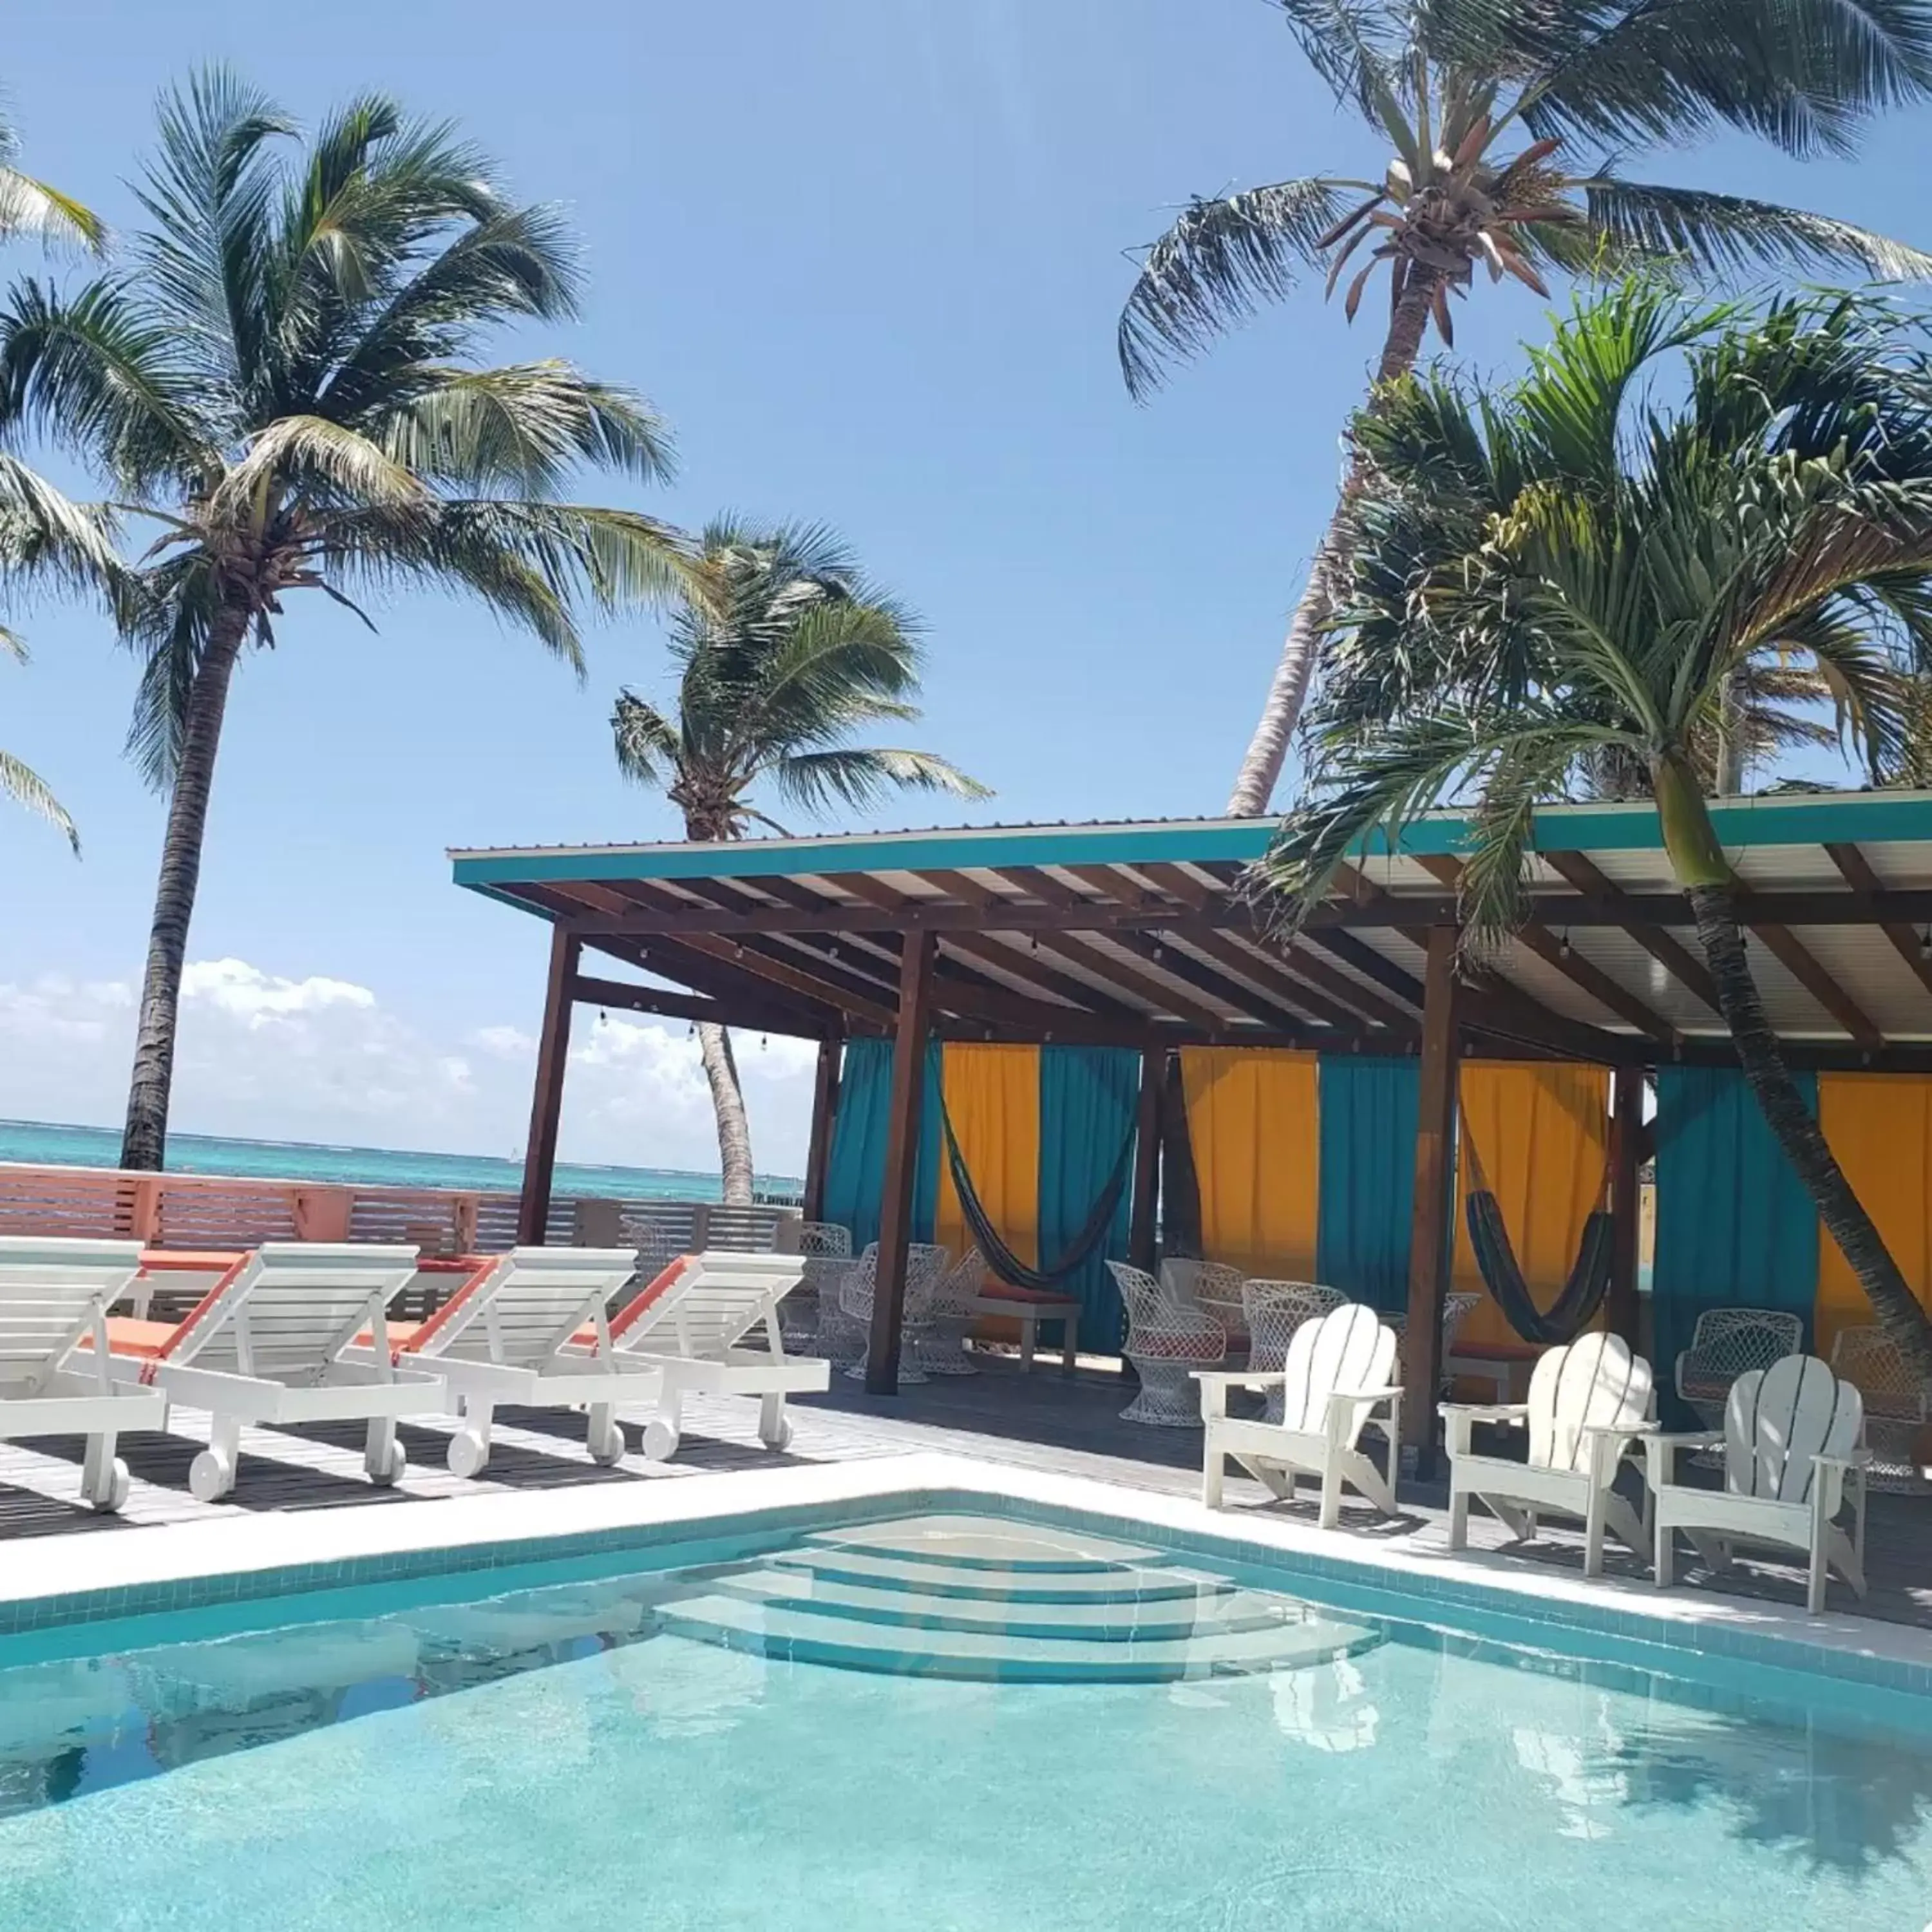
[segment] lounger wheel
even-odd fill
[[[760,1441],[765,1448],[774,1452],[782,1452],[789,1448],[794,1439],[794,1430],[791,1420],[788,1415],[780,1418],[775,1426],[768,1430],[761,1424],[759,1432]]]
[[[621,1426],[614,1420],[605,1433],[600,1436],[593,1432],[588,1443],[592,1460],[602,1466],[610,1466],[619,1462],[626,1452],[628,1445]]]
[[[112,1478],[107,1496],[93,1502],[92,1507],[98,1513],[108,1514],[117,1512],[123,1507],[130,1493],[131,1480],[129,1470],[124,1460],[118,1458],[113,1462]]]
[[[488,1460],[488,1447],[479,1432],[465,1428],[458,1430],[452,1438],[448,1455],[448,1466],[452,1473],[460,1478],[470,1478],[479,1474]]]
[[[378,1486],[389,1486],[399,1481],[406,1471],[407,1460],[405,1450],[400,1442],[392,1442],[386,1466],[380,1471],[371,1472],[370,1481]]]
[[[236,1476],[235,1458],[212,1448],[198,1453],[190,1464],[188,1480],[191,1495],[198,1501],[209,1504],[219,1499],[232,1488]]]
[[[646,1461],[658,1462],[670,1460],[675,1454],[680,1442],[678,1429],[662,1418],[655,1418],[645,1425],[640,1439],[641,1453]]]

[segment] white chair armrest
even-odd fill
[[[1264,1372],[1210,1370],[1191,1370],[1191,1377],[1198,1383],[1214,1384],[1222,1388],[1235,1388],[1259,1391],[1286,1382],[1286,1372]]]
[[[1869,1448],[1858,1448],[1840,1455],[1814,1454],[1810,1459],[1814,1466],[1820,1467],[1834,1467],[1846,1469],[1866,1468],[1873,1460],[1873,1453]]]
[[[1406,1392],[1401,1384],[1390,1384],[1384,1386],[1348,1390],[1338,1390],[1332,1393],[1330,1399],[1358,1402],[1378,1402],[1402,1396]]]
[[[1529,1414],[1528,1404],[1471,1404],[1439,1403],[1438,1412],[1445,1418],[1451,1416],[1466,1417],[1472,1420],[1511,1425],[1526,1423]]]
[[[1646,1440],[1671,1448],[1710,1449],[1722,1446],[1725,1439],[1720,1431],[1666,1432],[1652,1426],[1643,1432]]]

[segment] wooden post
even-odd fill
[[[1434,1476],[1436,1409],[1441,1372],[1442,1332],[1451,1246],[1454,1148],[1456,1108],[1458,1044],[1455,968],[1457,933],[1453,926],[1430,928],[1425,979],[1415,1174],[1409,1259],[1408,1306],[1403,1352],[1405,1376],[1404,1436],[1417,1451],[1416,1474],[1426,1480]]]
[[[866,1391],[874,1395],[896,1395],[904,1294],[922,1108],[934,938],[930,931],[907,934],[902,948],[877,1266],[866,1376]]]
[[[1156,1266],[1162,1091],[1166,1077],[1166,1048],[1148,1047],[1142,1050],[1136,1118],[1136,1142],[1132,1180],[1129,1258],[1133,1266],[1151,1274]]]
[[[1613,1071],[1612,1090],[1613,1112],[1610,1127],[1611,1186],[1610,1202],[1614,1232],[1611,1281],[1606,1303],[1608,1327],[1636,1352],[1640,1352],[1638,1280],[1640,1256],[1640,1173],[1642,1155],[1642,1107],[1646,1085],[1644,1069],[1621,1066]]]
[[[554,929],[542,1029],[540,1040],[518,1221],[518,1240],[520,1245],[542,1245],[549,1210],[580,942],[559,927]]]
[[[841,1048],[838,1042],[828,1040],[820,1044],[814,1082],[812,1120],[802,1196],[802,1219],[810,1222],[824,1220],[824,1193],[840,1079]]]

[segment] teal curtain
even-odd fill
[[[878,1240],[886,1146],[893,1048],[891,1040],[867,1038],[852,1040],[845,1046],[826,1180],[824,1212],[828,1220],[851,1229],[854,1253]],[[938,1103],[940,1047],[934,1042],[928,1048],[914,1193],[913,1239],[923,1242],[931,1240],[936,1214],[940,1142]]]
[[[1653,1359],[1661,1412],[1673,1426],[1696,1426],[1696,1419],[1674,1396],[1676,1357],[1690,1344],[1698,1315],[1708,1307],[1748,1306],[1790,1311],[1802,1318],[1808,1348],[1816,1288],[1820,1229],[1814,1204],[1772,1136],[1742,1072],[1734,1069],[1664,1066],[1658,1070],[1655,1131],[1655,1249],[1652,1274]],[[1792,1075],[1814,1112],[1817,1102],[1815,1074]]]
[[[1038,1203],[1040,1255],[1042,1266],[1062,1256],[1080,1232],[1108,1183],[1135,1120],[1140,1057],[1133,1049],[1047,1045],[1040,1053],[1040,1143]],[[1105,1261],[1126,1255],[1131,1208],[1131,1186],[1124,1188],[1107,1236],[1100,1247],[1060,1285],[1082,1302],[1080,1331],[1082,1344],[1107,1353],[1118,1350],[1124,1322],[1118,1292]]]
[[[1416,1058],[1322,1055],[1320,1060],[1320,1177],[1317,1271],[1322,1281],[1382,1312],[1398,1312],[1406,1309],[1418,1115],[1420,1064]]]

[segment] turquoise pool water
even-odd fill
[[[1885,1731],[1648,1677],[1306,1603],[1134,1552],[1018,1564],[965,1550],[893,1586],[875,1545],[828,1540],[711,1570],[587,1576],[474,1600],[475,1579],[249,1606],[277,1628],[227,1634],[238,1614],[195,1613],[116,1650],[61,1656],[46,1640],[0,1651],[0,1927],[10,1932],[242,1928],[616,1929],[946,1928],[951,1932],[1181,1928],[1208,1932],[1491,1932],[1491,1928],[1919,1932],[1932,1917],[1932,1739],[1912,1712]],[[1076,1662],[1103,1646],[1164,1682],[1010,1681],[1001,1672],[1060,1641]],[[857,1669],[800,1660],[817,1619]],[[1244,1664],[1275,1631],[1282,1663]],[[1193,1604],[1206,1636],[1175,1636]]]

